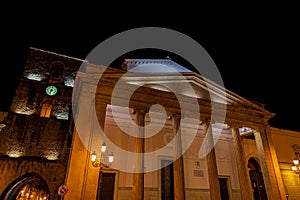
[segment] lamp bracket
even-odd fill
[[[99,167],[104,168],[102,167],[108,168],[112,165],[110,163],[109,165],[104,163],[103,163],[98,160],[97,160],[93,162],[92,161],[92,166],[98,168]]]

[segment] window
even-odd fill
[[[65,67],[63,63],[59,61],[56,61],[52,63],[51,66],[49,83],[60,83],[62,82],[64,67]]]
[[[49,118],[51,113],[52,108],[52,104],[51,103],[47,101],[48,102],[43,103],[41,108],[40,117],[42,117]]]

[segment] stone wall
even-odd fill
[[[15,113],[29,115],[39,115],[41,110],[43,102],[48,102],[52,105],[52,109],[51,116],[58,118],[62,118],[66,119],[71,111],[69,105],[71,105],[72,97],[72,93],[73,87],[68,87],[57,85],[56,86],[58,89],[58,93],[54,96],[47,96],[45,90],[48,84],[40,82],[27,80],[27,79],[20,78],[19,83],[16,90],[10,107],[10,111]]]
[[[57,68],[62,68],[61,75],[61,79],[60,83],[68,86],[72,86],[77,72],[80,66],[83,62],[83,60],[62,55],[55,53],[34,48],[30,48],[25,67],[23,72],[23,76],[32,80],[35,80],[48,82],[51,77],[51,70],[54,66]]]
[[[300,136],[299,132],[289,130],[285,130],[276,128],[271,128],[272,137],[278,159],[281,174],[282,178],[285,188],[286,192],[289,196],[289,200],[296,200],[300,199],[300,176],[291,170],[292,161],[295,157],[295,153],[292,147],[293,145],[297,145],[300,146]]]
[[[7,186],[20,176],[33,172],[41,176],[48,184],[51,194],[51,199],[58,199],[57,188],[64,183],[68,163],[69,151],[71,142],[72,124],[67,120],[58,120],[54,118],[41,118],[37,116],[29,116],[9,113],[3,121],[8,125],[1,130],[0,145],[0,195]]]

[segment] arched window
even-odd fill
[[[40,117],[42,117],[49,118],[51,113],[52,107],[52,106],[51,102],[47,101],[43,103],[41,109],[40,113]]]
[[[63,73],[64,69],[64,65],[63,63],[59,61],[56,61],[52,63],[51,66],[49,81],[49,83],[61,83],[62,81]]]

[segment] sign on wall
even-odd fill
[[[65,196],[66,195],[68,191],[68,187],[65,185],[61,185],[58,189],[58,195],[63,196]]]

